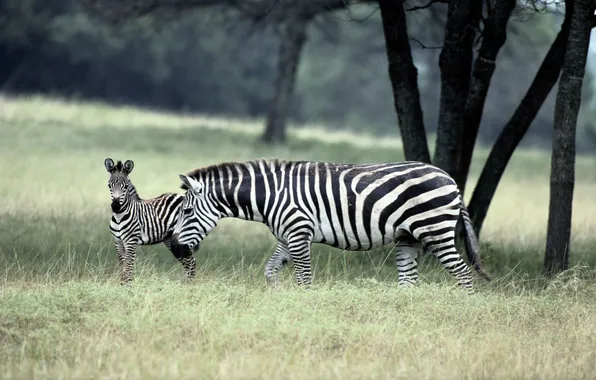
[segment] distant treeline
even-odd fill
[[[3,20],[0,32],[0,89],[12,93],[44,93],[195,112],[236,116],[260,117],[266,114],[273,88],[277,54],[277,37],[274,27],[260,28],[243,21],[239,15],[217,9],[204,9],[176,18],[175,22],[143,19],[117,27],[108,26],[90,18],[68,0],[0,0],[0,16]],[[383,135],[398,134],[379,15],[375,14],[363,21],[350,20],[342,13],[324,15],[311,24],[304,54],[301,59],[292,117],[293,122],[320,122],[334,128],[344,127]],[[511,115],[526,90],[557,31],[560,20],[550,15],[537,15],[529,20],[513,20],[510,24],[512,32],[497,62],[497,70],[487,102],[479,138],[486,142],[492,141]],[[433,132],[437,125],[439,88],[438,56],[441,49],[425,49],[413,41],[412,46],[419,72],[419,80],[427,132]],[[525,139],[525,144],[550,146],[554,99],[552,93]],[[441,46],[442,24],[435,28],[425,12],[409,14],[409,28],[421,43],[430,46]],[[586,122],[594,113],[587,104],[591,97],[592,76],[588,74],[579,132],[579,149],[594,149],[593,127]]]

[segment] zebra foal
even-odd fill
[[[278,270],[290,260],[294,262],[296,279],[299,284],[309,284],[311,280],[310,247],[313,242],[320,243],[351,251],[369,250],[396,243],[396,263],[398,271],[398,284],[412,287],[418,280],[417,253],[420,246],[434,254],[445,269],[455,277],[463,288],[473,291],[471,270],[458,253],[455,246],[455,228],[459,218],[463,219],[466,235],[466,251],[477,272],[486,280],[490,280],[481,263],[478,242],[456,184],[449,175],[437,167],[421,162],[405,162],[359,165],[317,162],[262,160],[225,163],[195,170],[185,175],[179,175],[186,193],[173,234],[173,245],[182,244],[194,249],[213,230],[220,218],[232,217],[261,222],[267,225],[278,240],[275,252],[266,265],[265,274],[268,280],[276,278]]]
[[[130,160],[115,163],[111,158],[105,158],[104,165],[109,174],[108,187],[110,191],[112,215],[109,228],[114,239],[121,271],[121,285],[132,281],[137,245],[151,245],[163,242],[185,269],[186,278],[190,279],[194,278],[196,263],[191,250],[182,244],[172,248],[171,241],[172,232],[184,195],[171,193],[166,193],[152,199],[141,199],[130,179],[129,175],[134,167],[134,162]]]

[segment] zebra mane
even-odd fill
[[[123,169],[123,165],[122,161],[118,160],[115,166],[117,171],[122,171]]]
[[[211,173],[224,171],[228,169],[228,168],[233,170],[250,167],[257,167],[262,164],[276,170],[281,167],[294,162],[299,162],[295,161],[280,160],[276,158],[259,158],[243,162],[234,161],[228,162],[224,162],[200,168],[195,169],[187,173],[186,175],[197,180],[203,180]],[[180,188],[184,190],[188,190],[185,184],[181,184]]]

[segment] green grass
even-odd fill
[[[182,281],[182,268],[163,246],[140,247],[133,286],[118,286],[116,256],[108,229],[110,213],[104,158],[136,161],[131,177],[143,197],[152,197],[167,191],[179,191],[178,173],[222,161],[271,157],[351,162],[395,161],[403,159],[399,140],[326,131],[315,125],[292,129],[289,146],[272,148],[255,142],[263,125],[258,121],[217,119],[192,115],[175,115],[95,104],[76,104],[36,97],[19,99],[0,99],[0,349],[0,378],[128,379],[165,378],[441,378],[450,379],[473,378],[591,378],[595,372],[596,338],[596,279],[594,247],[596,240],[596,159],[578,157],[571,253],[572,269],[548,284],[539,278],[544,249],[549,191],[550,156],[542,151],[517,151],[498,189],[481,237],[482,254],[494,281],[488,284],[476,280],[477,295],[466,296],[431,256],[423,259],[421,285],[415,289],[398,289],[391,248],[361,253],[347,253],[320,244],[313,247],[314,284],[309,290],[295,287],[291,267],[283,271],[280,285],[274,289],[264,285],[263,266],[276,244],[265,225],[230,219],[223,220],[197,253],[198,278],[189,284]],[[479,149],[472,168],[472,188],[487,152]]]

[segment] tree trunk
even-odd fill
[[[567,269],[568,266],[574,184],[576,126],[581,100],[581,89],[584,76],[595,4],[594,0],[575,0],[571,16],[571,22],[568,43],[564,59],[555,106],[554,121],[553,150],[551,162],[550,197],[546,247],[545,257],[543,270],[546,275],[551,275]]]
[[[499,51],[506,41],[507,24],[517,0],[497,0],[494,5],[484,24],[484,29],[482,35],[482,43],[473,67],[470,88],[464,110],[463,125],[463,132],[461,140],[461,149],[458,150],[455,179],[463,196],[464,193],[475,144],[482,116],[484,105],[495,68],[495,62]]]
[[[457,152],[461,145],[463,126],[463,115],[469,88],[473,54],[473,44],[478,22],[481,15],[482,1],[474,0],[450,0],[449,5],[443,46],[439,59],[439,66],[441,74],[441,85],[439,121],[434,159],[435,164],[453,176],[456,172]]]
[[[394,104],[397,115],[404,148],[404,153],[406,160],[415,160],[430,163],[430,157],[426,137],[417,78],[417,70],[413,62],[407,31],[405,12],[401,1],[379,0],[380,11],[382,19],[385,41],[389,75],[393,90]]]
[[[261,138],[262,141],[268,143],[284,143],[286,140],[286,127],[287,117],[291,107],[292,98],[301,51],[306,38],[306,29],[310,19],[297,12],[286,20],[282,26],[282,30],[274,95],[268,115],[265,130]]]
[[[558,79],[563,62],[564,53],[566,49],[569,32],[570,0],[568,0],[567,13],[559,33],[551,46],[527,92],[512,116],[498,137],[487,159],[469,204],[469,211],[477,234],[479,234],[488,211],[491,202],[502,176],[513,153],[527,131],[545,100]]]

